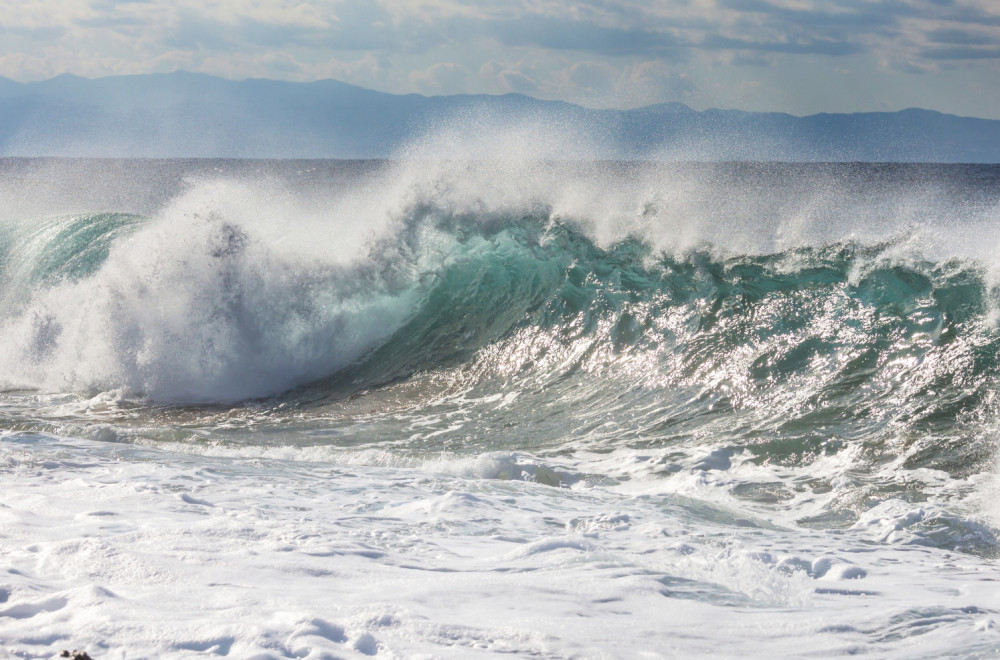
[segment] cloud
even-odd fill
[[[40,42],[63,37],[85,51],[104,57],[101,32],[142,41],[153,57],[176,50],[246,53],[263,49],[305,49],[315,51],[309,59],[326,59],[322,52],[351,52],[390,55],[424,54],[448,50],[449,56],[436,58],[474,69],[503,51],[508,62],[529,56],[554,57],[561,53],[606,58],[628,58],[685,61],[700,52],[740,52],[747,62],[751,54],[846,56],[866,52],[898,51],[902,57],[940,59],[941,53],[921,50],[933,44],[990,45],[998,36],[984,29],[1000,23],[1000,13],[988,5],[920,0],[865,2],[857,0],[718,0],[711,2],[684,1],[647,4],[629,0],[537,1],[407,0],[357,2],[353,0],[258,0],[252,3],[230,0],[212,2],[149,0],[132,2],[49,0],[0,0],[0,31]],[[425,69],[436,62],[425,61],[413,71]]]
[[[721,54],[720,61],[725,64],[731,66],[747,66],[766,67],[773,66],[775,62],[775,57],[770,54],[757,51],[729,51]]]
[[[426,69],[410,73],[409,78],[419,90],[429,94],[453,94],[465,91],[465,83],[469,73],[463,65],[452,62],[436,63]]]
[[[705,38],[698,46],[703,49],[716,50],[745,51],[757,51],[781,54],[818,54],[836,56],[850,55],[863,50],[863,46],[856,43],[808,38],[789,41],[783,40],[761,41],[755,41],[725,37],[720,35],[712,35]]]
[[[661,60],[646,60],[619,66],[596,60],[583,60],[572,63],[540,81],[540,87],[551,92],[554,96],[592,107],[633,107],[683,99],[697,91],[698,87],[688,76],[681,72],[675,63]]]
[[[863,94],[848,87],[863,75],[895,76],[900,90],[924,88],[912,78],[962,70],[965,82],[935,83],[943,86],[976,83],[989,89],[1000,65],[1000,5],[988,0],[603,0],[203,0],[0,0],[0,75],[21,79],[34,79],[67,71],[86,76],[184,69],[232,77],[273,77],[297,81],[331,77],[381,90],[401,93],[516,92],[592,105],[632,105],[678,100],[704,105],[735,97],[742,78],[759,75],[768,84],[746,93],[763,105],[777,102],[767,95],[785,80],[843,85],[843,98]],[[785,97],[797,101],[809,92],[791,91]],[[860,82],[873,95],[879,84]],[[834,73],[837,68],[857,72],[850,77]]]
[[[644,29],[628,29],[612,26],[607,26],[585,21],[559,19],[536,14],[526,14],[514,19],[485,21],[480,25],[473,28],[481,34],[495,39],[505,46],[529,46],[551,50],[563,50],[620,55],[643,53],[668,53],[676,50],[681,46],[676,37],[667,31],[656,31]]]
[[[689,77],[679,72],[673,67],[661,61],[652,60],[636,63],[628,67],[618,85],[619,95],[628,101],[630,105],[644,105],[668,100],[676,101],[697,91],[698,87]]]
[[[15,25],[9,26],[0,25],[0,34],[5,33],[22,37],[35,41],[50,41],[58,39],[64,36],[66,32],[66,28],[59,26],[50,26],[28,27]]]
[[[929,30],[925,34],[928,40],[938,43],[965,45],[985,45],[992,44],[997,42],[996,35],[991,35],[984,32],[974,32],[963,29],[946,28],[942,29]]]
[[[545,90],[536,79],[533,67],[522,61],[513,64],[490,61],[483,65],[479,71],[479,77],[493,82],[502,92],[513,92],[525,94],[535,94]]]
[[[621,73],[617,68],[607,63],[599,61],[579,61],[561,70],[558,74],[563,84],[567,88],[589,96],[605,96],[613,92]]]
[[[374,83],[384,87],[393,68],[390,60],[367,54],[355,59],[346,59],[332,58],[304,67],[312,79],[319,79],[332,78],[355,84],[370,86]]]
[[[953,60],[1000,60],[1000,46],[984,47],[986,48],[975,47],[955,46],[953,47],[931,48],[922,49],[919,54],[924,58],[932,60],[946,61]]]
[[[229,51],[256,48],[278,49],[288,46],[305,44],[322,34],[323,28],[321,23],[287,21],[266,23],[257,18],[246,16],[231,16],[219,17],[188,7],[178,9],[169,24],[169,32],[162,42],[169,47]]]
[[[767,0],[717,0],[719,6],[742,13],[757,14],[765,17],[776,25],[825,28],[849,26],[857,28],[890,26],[898,24],[902,18],[915,15],[913,6],[904,1],[878,3],[874,2],[865,3],[837,1],[820,4],[815,2],[801,2],[791,6],[783,6]]]

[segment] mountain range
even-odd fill
[[[21,83],[0,77],[0,156],[114,157],[359,158],[399,157],[404,146],[436,129],[449,126],[459,133],[489,133],[493,126],[517,126],[524,123],[545,127],[570,127],[572,134],[586,136],[589,157],[618,159],[929,162],[1000,163],[1000,120],[969,118],[918,109],[898,111],[804,116],[711,109],[698,112],[678,102],[625,110],[594,109],[563,102],[538,100],[521,94],[432,96],[387,94],[333,80],[300,83],[261,79],[234,81],[201,74],[178,72],[86,79],[67,74],[39,82]]]

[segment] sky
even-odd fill
[[[299,81],[333,78],[384,92],[434,94],[515,92],[594,107],[629,108],[664,102],[682,102],[696,109],[715,108],[787,112],[798,115],[923,107],[961,115],[1000,118],[1000,0],[349,0],[345,1],[243,0],[0,0],[0,76],[27,83],[65,73],[88,77],[186,70],[234,79],[265,78]]]

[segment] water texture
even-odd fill
[[[620,163],[558,160],[515,139],[504,160],[417,150],[396,162],[0,160],[0,471],[5,560],[0,573],[0,641],[13,653],[44,656],[66,640],[125,657],[206,652],[243,657],[512,653],[547,656],[803,655],[992,656],[996,651],[998,529],[995,515],[1000,279],[996,257],[1000,167],[969,165]]]

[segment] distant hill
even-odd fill
[[[561,102],[542,101],[519,94],[435,96],[385,94],[329,79],[305,84],[261,79],[229,81],[204,74],[178,73],[85,79],[66,74],[42,82],[19,83],[0,77],[0,156],[335,158],[379,158],[392,156],[407,142],[454,117],[481,117],[468,131],[488,132],[492,123],[515,125],[527,121],[574,128],[594,143],[593,157],[618,158],[716,160],[994,162],[1000,162],[1000,121],[969,118],[916,109],[887,113],[824,114],[802,117],[779,113],[754,113],[731,110],[695,111],[682,104],[670,103],[629,110],[597,110]]]

